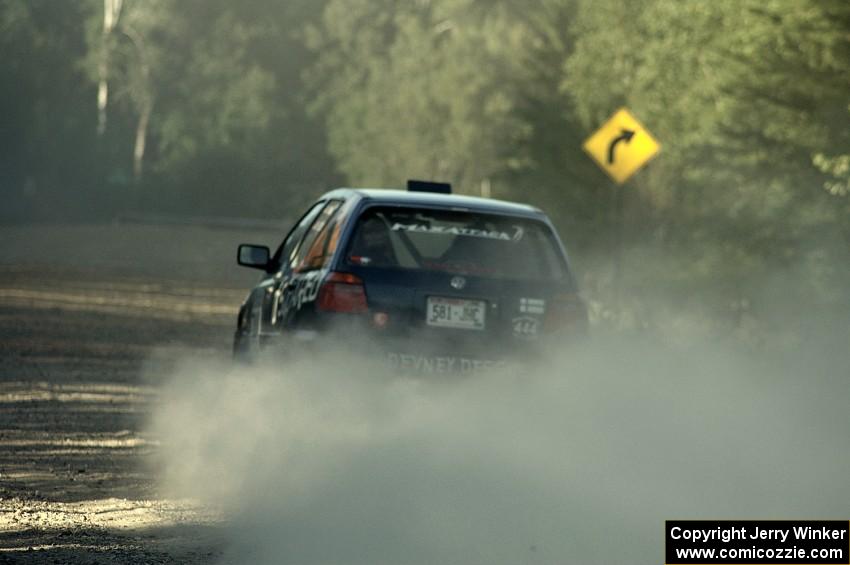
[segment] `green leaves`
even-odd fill
[[[374,3],[330,2],[320,26],[311,31],[311,44],[317,51],[318,60],[312,83],[317,95],[316,110],[324,117],[332,151],[342,169],[355,184],[400,186],[409,176],[452,180],[463,192],[478,193],[481,183],[526,165],[529,157],[517,148],[530,136],[533,126],[518,113],[522,92],[516,87],[524,72],[522,62],[529,31],[508,16],[507,11],[498,3],[486,14],[472,1],[445,1],[394,5],[392,10]],[[375,23],[364,29],[359,22]]]
[[[9,125],[3,132],[5,184],[10,210],[68,210],[72,202],[100,201],[105,211],[131,206],[197,213],[284,215],[333,185],[400,186],[411,176],[450,181],[461,191],[540,204],[555,218],[580,265],[593,265],[589,278],[602,282],[621,226],[626,239],[666,266],[647,268],[640,252],[626,256],[624,270],[633,288],[715,289],[717,304],[740,303],[765,273],[794,264],[811,264],[824,274],[829,264],[846,264],[850,237],[850,31],[850,4],[844,0],[718,0],[710,3],[669,0],[291,0],[285,3],[271,0],[124,0],[115,32],[104,40],[102,0],[72,3],[0,0],[0,39],[5,57],[0,103]],[[620,106],[627,106],[663,145],[660,155],[623,188],[624,208],[621,220],[610,181],[581,150],[582,141]],[[98,137],[96,102],[104,48],[109,51],[109,127]],[[587,289],[605,301],[605,282]],[[811,243],[814,238],[832,241],[824,250]],[[658,271],[677,273],[659,284]]]

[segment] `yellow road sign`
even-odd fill
[[[601,168],[619,184],[623,183],[659,152],[660,145],[626,108],[621,108],[598,130],[584,142],[583,148],[597,163]]]

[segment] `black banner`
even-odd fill
[[[850,521],[784,520],[732,520],[714,521],[692,520],[674,520],[665,522],[665,564],[672,565],[726,564],[807,564],[811,565],[850,564]]]

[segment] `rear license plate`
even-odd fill
[[[462,329],[483,330],[485,326],[486,301],[439,297],[427,297],[426,323],[430,326]]]

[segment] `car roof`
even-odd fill
[[[341,188],[326,193],[322,198],[348,198],[356,196],[364,200],[378,204],[419,206],[449,208],[460,208],[491,213],[499,213],[541,219],[546,219],[545,215],[539,208],[529,205],[493,199],[453,194],[444,194],[424,192],[415,192],[393,189],[363,189]]]

